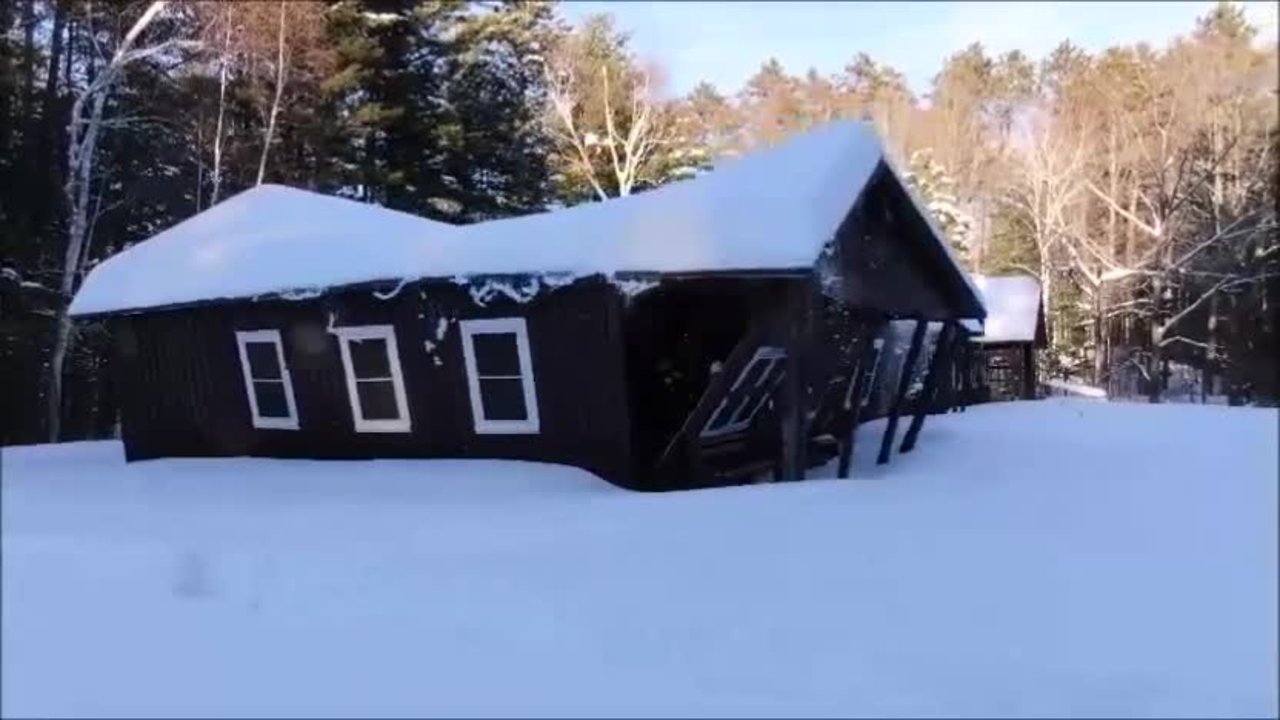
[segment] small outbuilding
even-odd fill
[[[129,460],[173,456],[257,456],[319,458],[429,457],[522,459],[578,465],[624,487],[657,490],[746,482],[764,473],[791,480],[839,452],[846,466],[859,413],[884,379],[877,373],[889,321],[908,320],[913,330],[906,366],[915,369],[927,326],[950,334],[962,319],[981,321],[985,313],[977,290],[957,264],[936,224],[890,162],[870,125],[840,121],[726,163],[702,176],[630,197],[466,226],[453,226],[353,201],[270,184],[245,191],[101,263],[89,275],[71,307],[74,316],[107,318],[116,339],[125,449]],[[934,387],[922,394],[896,378],[885,414],[913,414],[905,449],[913,445]],[[929,379],[945,372],[946,353],[929,365]]]
[[[980,291],[988,314],[985,324],[980,330],[972,326],[969,340],[976,352],[977,362],[972,365],[971,391],[976,393],[975,401],[1000,401],[1037,398],[1038,388],[1036,350],[1047,345],[1045,316],[1040,283],[1028,275],[986,276],[974,276],[974,283]]]

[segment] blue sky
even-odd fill
[[[712,2],[565,1],[561,10],[570,21],[595,12],[612,12],[621,27],[632,32],[632,47],[642,59],[658,60],[667,71],[669,90],[682,94],[704,78],[726,93],[736,91],[767,57],[774,56],[792,73],[802,73],[812,66],[825,73],[838,71],[860,50],[904,73],[915,92],[923,93],[946,57],[976,40],[995,53],[1017,48],[1038,59],[1067,37],[1089,51],[1115,44],[1145,41],[1158,45],[1193,28],[1194,20],[1212,6],[1211,2]],[[1246,2],[1246,16],[1272,37],[1276,34],[1276,4],[1271,2]]]

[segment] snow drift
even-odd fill
[[[1050,401],[988,405],[927,421],[920,451],[876,467],[873,453],[859,453],[853,478],[654,495],[623,492],[575,468],[497,461],[316,462],[256,459],[166,460],[126,464],[116,442],[5,449],[2,460],[3,619],[0,712],[9,717],[664,716],[1262,717],[1277,713],[1277,417],[1271,410]],[[878,436],[879,423],[860,429],[864,449]]]

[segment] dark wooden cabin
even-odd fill
[[[960,320],[984,317],[981,299],[951,255],[936,225],[885,158],[873,131],[861,123],[837,123],[686,182],[624,199],[471,226],[448,226],[357,203],[269,185],[247,191],[111,259],[92,272],[71,311],[77,316],[107,318],[116,338],[124,445],[129,460],[178,456],[501,458],[581,466],[620,486],[651,491],[748,482],[761,476],[798,480],[807,468],[841,455],[841,474],[847,473],[855,427],[869,416],[890,416],[880,458],[895,441],[899,416],[911,417],[901,450],[910,450],[951,366]],[[908,347],[893,363],[884,355],[891,327],[907,327]]]
[[[982,294],[988,313],[987,319],[980,332],[972,333],[969,341],[977,357],[971,368],[972,380],[968,403],[979,402],[1035,399],[1038,395],[1038,378],[1036,350],[1047,345],[1045,316],[1040,286],[1036,279],[1027,275],[977,276],[973,280]]]

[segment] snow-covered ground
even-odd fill
[[[311,462],[259,460],[167,460],[125,465],[118,444],[96,443],[3,450],[3,715],[8,716],[730,715],[735,716],[1274,716],[1277,712],[1277,414],[1272,410],[1055,400],[993,405],[929,420],[916,451],[880,468],[870,464],[880,425],[864,426],[855,478],[657,495],[619,491],[579,470],[534,464],[448,461]]]

